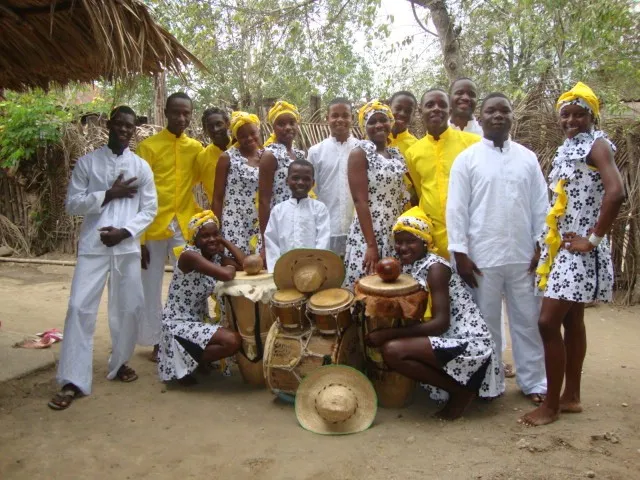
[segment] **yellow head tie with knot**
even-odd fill
[[[556,108],[559,112],[564,106],[571,104],[576,104],[590,111],[594,116],[596,120],[600,118],[600,107],[598,98],[595,94],[592,89],[582,82],[578,82],[572,89],[562,94],[557,101]]]
[[[377,113],[382,113],[386,115],[390,120],[392,125],[395,121],[392,111],[388,105],[382,103],[378,100],[372,100],[359,109],[358,116],[359,124],[362,129],[364,129],[371,116]]]
[[[245,125],[250,124],[256,125],[259,129],[260,121],[257,115],[242,111],[235,111],[231,113],[230,125],[230,129],[233,137],[237,139],[237,133],[240,128]]]
[[[301,118],[298,108],[294,105],[285,101],[281,100],[274,104],[274,105],[269,111],[267,115],[267,119],[269,124],[273,125],[276,119],[280,116],[284,114],[290,114],[294,116],[296,122],[300,122]],[[264,145],[265,147],[269,145],[277,140],[275,133],[272,133],[265,143]]]
[[[396,222],[392,229],[393,232],[405,231],[421,239],[426,243],[428,251],[434,253],[437,251],[433,242],[432,232],[434,228],[432,220],[425,214],[423,210],[418,207],[413,207],[401,215]]]
[[[194,215],[190,220],[188,226],[188,235],[189,237],[188,242],[191,246],[195,244],[195,239],[197,235],[201,228],[207,224],[213,223],[220,228],[219,220],[211,210],[205,210]]]

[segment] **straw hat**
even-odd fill
[[[354,368],[344,365],[327,365],[314,370],[305,377],[296,392],[295,407],[297,419],[302,427],[314,433],[334,435],[356,433],[368,429],[374,421],[377,410],[377,397],[373,386],[366,376]]]
[[[274,270],[274,280],[279,290],[294,288],[303,293],[308,293],[323,289],[340,287],[344,281],[345,271],[344,263],[340,257],[329,250],[315,249],[296,249],[288,251],[277,260]]]

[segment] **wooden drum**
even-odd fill
[[[293,328],[301,328],[308,323],[306,319],[306,305],[307,299],[306,295],[295,289],[285,289],[283,290],[277,290],[273,295],[271,302],[271,310],[275,319],[279,320],[281,326],[288,329]]]
[[[363,339],[369,333],[382,328],[397,328],[417,323],[421,320],[427,305],[427,294],[411,276],[402,273],[395,282],[388,283],[384,282],[376,275],[365,277],[358,281],[355,288],[356,294],[356,299],[364,304],[364,310],[361,325]],[[411,403],[416,385],[416,381],[388,369],[383,360],[379,349],[365,346],[366,372],[374,387],[378,396],[378,403],[382,406],[388,408],[401,408]]]
[[[225,297],[225,315],[231,328],[237,331],[242,336],[242,347],[236,358],[240,372],[245,382],[252,385],[261,386],[265,385],[263,374],[263,354],[265,341],[273,320],[269,306],[269,300],[276,289],[272,274],[264,272],[254,275],[249,275],[244,272],[237,272],[235,279],[224,283],[220,282],[221,286],[216,288],[216,293]]]
[[[264,356],[264,376],[267,386],[277,395],[285,394],[295,395],[301,380],[310,372],[325,364],[345,364],[362,370],[363,357],[358,336],[357,329],[354,325],[346,329],[342,336],[326,336],[316,333],[313,328],[291,330],[283,328],[277,321],[272,326],[266,341]]]
[[[318,292],[311,296],[307,303],[307,313],[319,333],[326,335],[340,334],[348,327],[352,324],[351,311],[351,307],[354,301],[354,296],[352,292],[348,290],[340,288],[332,288]]]

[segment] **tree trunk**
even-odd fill
[[[164,126],[166,119],[164,113],[166,98],[166,75],[164,71],[153,76],[154,86],[154,101],[149,121],[153,125]]]
[[[407,0],[415,5],[429,9],[433,23],[437,32],[443,56],[445,70],[451,82],[463,74],[463,70],[460,55],[460,50],[459,39],[460,29],[454,25],[454,20],[449,14],[445,0]]]

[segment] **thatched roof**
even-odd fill
[[[0,4],[0,87],[21,91],[34,87],[46,88],[52,83],[63,85],[71,81],[91,81],[100,78],[112,79],[159,72],[166,68],[178,73],[189,62],[199,68],[206,68],[170,34],[156,23],[141,0],[3,0]]]

